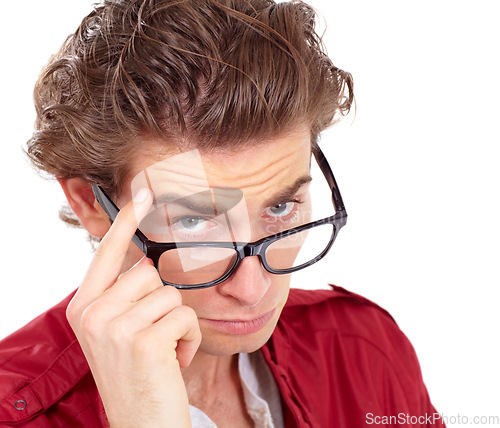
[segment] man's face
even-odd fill
[[[289,201],[300,199],[307,202],[309,172],[311,151],[309,130],[300,128],[284,136],[271,139],[262,144],[244,147],[233,152],[175,152],[160,156],[150,154],[135,156],[131,169],[133,178],[121,196],[118,204],[126,202],[137,189],[146,185],[152,190],[156,200],[167,199],[172,202],[172,193],[180,196],[205,194],[207,190],[217,188],[234,189],[234,204],[229,203],[229,214],[224,217],[231,225],[232,238],[237,241],[250,242],[275,232],[277,215],[282,223],[296,206],[293,202],[269,206],[270,201],[277,201],[291,189],[295,190]],[[198,315],[202,336],[200,351],[214,355],[228,355],[240,352],[252,352],[264,345],[272,333],[288,296],[290,275],[274,275],[265,270],[257,256],[243,258],[235,273],[227,280],[213,287],[196,290],[181,290],[183,304],[191,307]],[[211,220],[201,220],[197,217],[182,217],[182,222],[176,222],[177,235],[171,231],[171,224],[185,206],[171,202],[164,214],[169,218],[167,231],[162,232],[155,212],[145,224],[141,223],[140,228],[150,239],[157,240],[174,241],[188,234],[211,235],[215,222]],[[134,246],[130,246],[127,264],[131,266],[143,254]]]

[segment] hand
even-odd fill
[[[173,287],[163,285],[150,259],[143,258],[127,272],[120,274],[133,235],[139,222],[146,214],[151,204],[151,194],[142,192],[142,202],[137,197],[123,208],[99,246],[82,284],[67,308],[67,318],[79,341],[90,367],[103,402],[107,417],[112,427],[152,427],[161,426],[190,427],[188,400],[180,369],[189,365],[200,344],[201,335],[196,314],[191,308],[182,305],[180,292]]]

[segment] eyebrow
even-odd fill
[[[166,193],[155,198],[153,203],[156,205],[171,204],[176,204],[181,205],[192,211],[205,215],[216,216],[229,211],[240,202],[243,197],[243,193],[240,189],[227,187],[212,187],[207,190],[190,195],[184,196],[173,193]],[[304,175],[291,184],[265,200],[262,206],[269,207],[290,201],[300,189],[303,186],[312,180],[311,175]]]
[[[169,204],[176,204],[184,206],[188,209],[201,214],[215,216],[229,211],[241,201],[243,197],[243,192],[239,189],[227,187],[212,187],[204,191],[189,195],[184,196],[173,193],[169,193],[161,195],[154,199],[154,204],[158,205]]]
[[[288,202],[292,199],[302,186],[312,181],[311,175],[305,175],[298,178],[295,182],[281,190],[276,194],[272,196],[265,200],[263,206],[267,207],[271,207],[283,203]]]

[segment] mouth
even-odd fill
[[[203,318],[199,319],[212,327],[224,333],[236,335],[246,335],[258,332],[266,326],[273,317],[275,310],[275,308],[270,311],[254,319],[248,320],[219,320]]]

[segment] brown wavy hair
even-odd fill
[[[33,136],[28,142],[27,154],[37,168],[60,179],[79,177],[98,184],[112,194],[116,194],[127,175],[127,163],[135,151],[145,146],[145,136],[160,136],[167,146],[174,144],[192,145],[203,150],[229,149],[282,134],[300,123],[310,125],[312,145],[316,142],[319,133],[349,111],[353,102],[353,84],[351,75],[334,66],[315,30],[316,14],[310,6],[298,1],[277,4],[268,0],[106,0],[90,13],[44,68],[36,84],[34,94],[37,117]],[[62,215],[63,219],[74,224],[78,223],[74,217]]]

